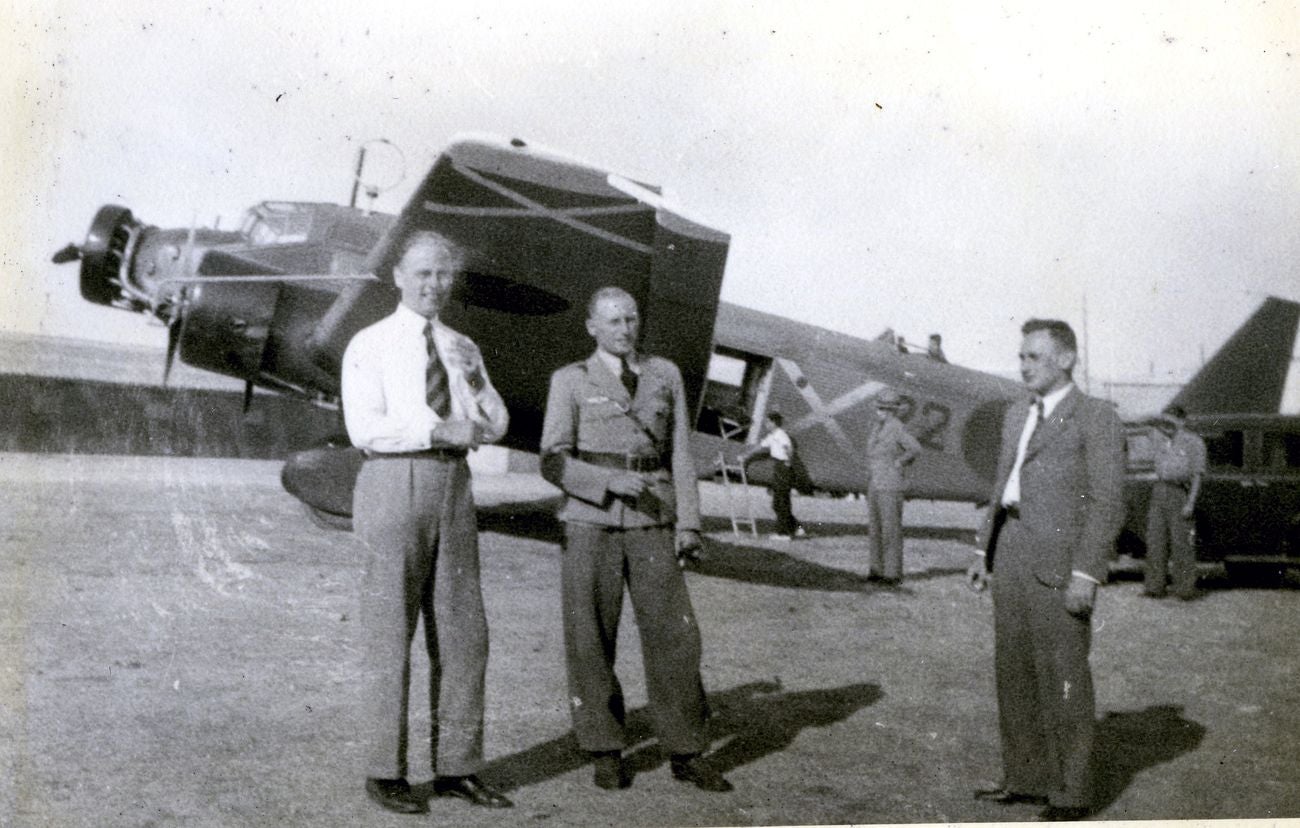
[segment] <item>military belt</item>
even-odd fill
[[[639,455],[618,453],[578,451],[578,460],[596,465],[636,472],[652,472],[661,470],[667,467],[663,457],[656,455]]]

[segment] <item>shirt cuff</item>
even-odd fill
[[[1100,585],[1101,582],[1096,578],[1084,572],[1077,570],[1072,570],[1072,575],[1079,577],[1092,582],[1092,583]]]

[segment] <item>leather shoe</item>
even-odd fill
[[[409,784],[405,778],[391,779],[366,778],[365,789],[369,797],[383,808],[393,812],[405,814],[416,814],[427,813],[429,809],[427,802],[412,792]]]
[[[679,781],[691,783],[701,790],[712,792],[727,792],[733,790],[734,786],[718,771],[706,765],[699,754],[673,756],[670,761],[671,772],[674,778]]]
[[[974,799],[981,801],[986,801],[1004,805],[1024,804],[1043,805],[1048,804],[1048,797],[1043,795],[1027,794],[1012,791],[1001,787],[996,788],[982,789],[974,791]]]
[[[503,808],[512,807],[513,803],[502,794],[484,783],[475,774],[464,776],[446,776],[434,778],[433,787],[436,795],[462,798],[475,805],[491,808]]]
[[[1078,806],[1061,806],[1051,805],[1039,814],[1038,821],[1065,821],[1072,822],[1086,819],[1091,813],[1089,808]]]
[[[618,751],[602,752],[593,754],[594,768],[593,782],[597,787],[607,790],[619,790],[629,788],[632,783],[632,779],[621,759]]]

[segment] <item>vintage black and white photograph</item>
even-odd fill
[[[0,182],[0,826],[791,826],[1181,820],[1300,821],[1300,8],[1291,2],[748,2],[213,2],[15,0],[0,15],[4,130]]]

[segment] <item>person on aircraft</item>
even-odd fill
[[[1195,550],[1193,541],[1195,508],[1206,464],[1207,453],[1204,440],[1186,428],[1186,412],[1180,405],[1168,407],[1157,421],[1152,437],[1156,449],[1154,459],[1156,479],[1151,491],[1146,532],[1146,557],[1143,595],[1152,598],[1164,597],[1171,569],[1175,594],[1184,601],[1194,598],[1196,593]]]
[[[625,585],[630,595],[641,639],[652,721],[662,749],[669,754],[672,777],[706,791],[725,792],[733,787],[708,761],[707,703],[700,674],[702,642],[678,557],[700,548],[699,492],[689,443],[690,427],[681,372],[671,361],[637,352],[640,319],[635,298],[618,287],[596,290],[588,305],[587,331],[597,345],[591,357],[559,368],[551,377],[541,439],[542,475],[567,495],[558,516],[564,524],[561,570],[564,634],[570,705],[577,745],[593,759],[595,785],[608,791],[630,787],[633,775],[620,755],[627,743],[624,696],[613,666]]]
[[[418,619],[423,615],[430,674],[432,725],[429,747],[435,773],[433,792],[495,809],[513,804],[475,775],[483,762],[484,691],[489,636],[480,584],[478,538],[467,451],[502,438],[509,424],[506,406],[490,381],[476,344],[438,319],[466,262],[463,250],[433,232],[415,232],[407,240],[392,276],[402,298],[394,313],[355,334],[345,350],[341,375],[341,395],[348,437],[367,456],[354,486],[354,527],[366,555],[360,604],[365,674],[370,685],[364,713],[369,750],[365,791],[380,807],[399,813],[426,813],[427,800],[414,792],[406,779],[410,648]]]
[[[903,406],[903,399],[893,388],[885,387],[876,396],[876,423],[867,441],[869,536],[870,559],[868,579],[890,586],[897,586],[903,579],[903,547],[902,518],[905,487],[905,469],[921,453],[921,444],[906,429],[898,415]]]
[[[942,340],[941,335],[937,333],[933,333],[929,337],[927,349],[927,354],[929,358],[937,362],[944,363],[948,362],[942,348]]]
[[[772,411],[765,416],[767,430],[760,442],[742,452],[738,460],[745,464],[764,455],[772,457],[774,467],[770,490],[772,505],[776,518],[775,533],[771,536],[775,540],[789,540],[793,538],[806,536],[806,529],[794,518],[792,510],[792,494],[795,476],[794,465],[796,448],[792,439],[783,428],[783,416],[778,412]]]

